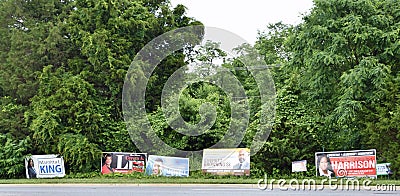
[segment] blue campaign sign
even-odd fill
[[[43,159],[38,159],[39,165],[39,174],[46,174],[44,175],[53,174],[62,174],[63,172],[63,167],[62,160],[59,158],[52,158],[50,159],[47,158]]]
[[[189,175],[189,159],[187,158],[174,157],[160,156],[150,155],[148,159],[147,165],[146,168],[146,174],[148,175],[163,176],[171,176],[188,177]]]
[[[390,168],[391,163],[379,163],[381,164],[376,164],[376,167],[377,175],[387,175],[392,174],[392,172]]]

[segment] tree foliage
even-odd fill
[[[0,178],[10,178],[21,177],[24,171],[25,171],[24,162],[25,157],[28,155],[29,149],[29,145],[30,138],[28,137],[22,140],[16,140],[9,134],[2,134],[0,137],[0,141],[2,145],[0,148],[0,156],[4,157],[0,162],[2,169],[0,172]]]
[[[378,161],[392,161],[394,169],[398,169],[398,151],[394,150],[398,145],[399,128],[390,123],[396,121],[398,104],[398,75],[399,57],[398,53],[399,27],[399,1],[387,1],[365,0],[358,1],[348,0],[329,1],[323,0],[314,0],[315,5],[311,12],[303,18],[304,22],[292,29],[275,31],[283,26],[279,23],[269,28],[269,34],[263,34],[259,39],[258,44],[260,51],[264,53],[267,61],[276,59],[277,56],[283,56],[284,64],[274,79],[278,81],[278,95],[287,94],[278,100],[277,129],[287,132],[278,134],[278,138],[284,135],[286,140],[293,134],[290,127],[279,127],[286,124],[298,123],[293,129],[309,135],[304,141],[304,146],[311,149],[306,151],[306,157],[311,160],[313,151],[348,150],[375,148],[378,153]],[[291,99],[293,109],[285,109],[282,117],[280,117],[279,108],[283,102],[287,108],[290,104],[287,99]],[[297,140],[293,139],[281,145],[290,146]],[[272,133],[271,140],[276,140]],[[279,39],[283,34],[285,39]],[[270,148],[277,148],[275,144]],[[294,146],[294,150],[300,149]],[[305,125],[305,129],[300,128]]]
[[[185,16],[185,9],[182,5],[172,8],[167,0],[131,1],[124,0],[108,1],[103,0],[97,1],[88,0],[68,1],[43,1],[5,0],[0,2],[0,36],[2,37],[0,49],[0,72],[1,114],[0,125],[3,134],[8,134],[7,139],[15,142],[26,137],[32,138],[31,145],[28,150],[30,154],[57,153],[65,157],[67,167],[73,172],[83,172],[96,170],[101,151],[136,151],[127,131],[122,116],[121,101],[122,87],[126,72],[137,52],[149,41],[161,34],[178,27],[189,25],[194,19]],[[175,64],[183,59],[177,55],[170,58],[172,62],[165,62],[162,69],[154,74],[156,78],[164,78],[172,66],[179,67],[182,63]],[[163,80],[155,80],[155,89],[159,88],[157,82]],[[7,159],[12,154],[6,154]],[[19,159],[21,165],[24,159]]]
[[[275,120],[262,127],[257,126],[269,116],[263,116],[263,109],[271,103],[262,103],[256,79],[245,67],[241,58],[232,58],[219,48],[219,43],[208,43],[202,48],[186,48],[175,52],[161,61],[152,74],[146,87],[146,110],[153,128],[160,138],[171,146],[184,150],[199,150],[216,144],[226,133],[233,122],[236,131],[247,123],[230,116],[236,111],[249,118],[246,134],[239,146],[248,147],[252,145],[252,138],[259,129],[271,128],[270,137],[258,154],[252,158],[254,171],[280,172],[289,173],[291,161],[305,159],[312,163],[315,151],[346,150],[376,148],[378,153],[378,161],[391,162],[394,170],[400,169],[400,135],[398,123],[400,119],[399,91],[400,87],[400,1],[394,0],[314,0],[314,6],[299,25],[270,24],[264,32],[260,32],[255,47],[264,58],[266,63],[273,66],[271,73],[276,85],[276,108]],[[0,152],[4,158],[0,163],[0,178],[23,176],[23,157],[28,154],[57,153],[65,157],[67,168],[72,172],[84,172],[97,170],[101,151],[138,151],[129,136],[122,114],[122,92],[125,76],[135,56],[149,41],[166,32],[180,27],[202,24],[186,15],[184,5],[179,5],[173,8],[167,0],[31,0],[0,0],[0,125],[2,146]],[[175,102],[179,104],[179,112],[162,109],[161,98],[164,86],[177,70],[183,70],[181,77],[204,79],[193,83],[180,92],[169,92],[180,99],[166,99],[166,103]],[[188,125],[189,129],[180,131],[196,131],[194,125],[200,125],[210,129],[200,136],[188,136],[175,131],[168,123],[177,122],[181,117]],[[219,74],[220,71],[229,71],[241,85],[249,103],[249,108],[245,108],[240,102],[242,98],[232,96],[241,90],[228,80],[227,74]],[[251,50],[251,45],[242,45],[235,50],[243,57]],[[223,91],[220,84],[227,85],[232,92]],[[140,76],[143,72],[136,70],[131,76]],[[196,64],[192,70],[184,66]],[[216,122],[208,124],[214,117]],[[209,83],[205,79],[217,82]]]

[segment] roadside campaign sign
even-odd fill
[[[300,172],[307,171],[307,160],[302,160],[300,161],[293,161],[292,164],[292,172]]]
[[[150,155],[148,159],[148,163],[146,167],[146,175],[163,176],[171,176],[184,177],[188,177],[189,175],[189,158],[174,157],[162,156]]]
[[[146,163],[147,159],[147,153],[139,153],[119,152],[103,152],[103,155],[101,161],[101,172],[102,174],[117,173],[125,173],[140,172],[144,172],[145,170]]]
[[[203,154],[202,164],[202,168],[203,172],[211,173],[218,175],[250,175],[250,149],[246,148],[228,148],[226,149],[204,149]]]
[[[323,176],[334,177],[332,176],[341,177],[372,177],[376,178],[377,175],[376,170],[376,149],[371,149],[369,150],[340,151],[328,152],[319,152],[315,153],[316,169],[317,176]]]
[[[391,163],[381,163],[376,165],[377,175],[386,175],[393,174],[393,173],[390,168]]]
[[[29,178],[45,178],[64,177],[65,175],[65,170],[63,157],[58,155],[33,155],[25,159],[26,177]]]

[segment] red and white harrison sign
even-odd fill
[[[376,152],[375,148],[370,150],[362,150],[346,151],[324,152],[318,152],[315,154],[317,169],[318,173],[318,157],[325,156],[329,158],[328,168],[331,168],[335,174],[336,177],[376,177]]]

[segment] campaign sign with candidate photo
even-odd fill
[[[26,158],[25,161],[26,174],[27,178],[45,178],[64,177],[65,175],[65,170],[63,157],[58,155],[33,155],[31,156]]]
[[[204,149],[203,154],[202,164],[202,168],[203,172],[211,173],[218,175],[250,175],[250,149],[246,148],[228,148],[226,149]]]
[[[101,162],[101,173],[103,174],[118,173],[123,173],[142,172],[142,174],[145,170],[147,158],[147,153],[137,153],[117,152],[103,152]]]
[[[188,177],[189,175],[189,158],[172,157],[164,156],[149,155],[148,159],[148,163],[146,167],[146,175],[163,176],[171,176],[184,177]]]
[[[377,174],[376,169],[376,149],[371,149],[369,150],[340,151],[328,152],[319,152],[315,153],[316,166],[316,170],[317,176],[338,177],[371,177],[376,178]]]

